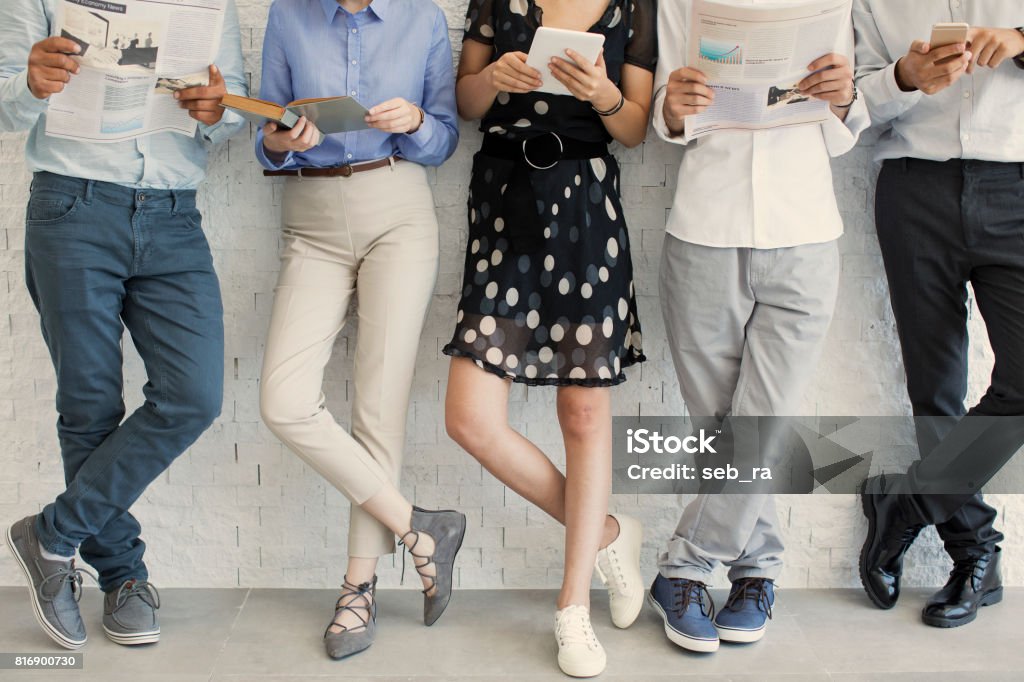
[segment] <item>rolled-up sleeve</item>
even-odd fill
[[[869,112],[863,97],[859,97],[849,109],[845,120],[841,120],[836,116],[832,115],[821,125],[827,149],[831,157],[838,157],[850,151],[856,144],[861,134],[870,127],[871,123]],[[843,35],[838,51],[846,57],[855,69],[856,60],[854,42],[854,30],[851,23]]]
[[[689,1],[658,2],[658,38],[659,52],[657,68],[655,76],[655,91],[652,120],[654,129],[660,138],[674,144],[685,145],[687,141],[684,135],[673,135],[668,128],[664,115],[664,107],[666,96],[666,90],[670,75],[675,71],[685,66],[685,57],[687,50],[687,41]]]
[[[27,69],[28,58],[33,45],[49,36],[50,26],[40,0],[5,0],[0,7],[0,131],[11,132],[27,130],[34,126],[42,113],[47,110],[48,100],[37,99],[28,88]]]
[[[455,77],[447,21],[442,11],[436,10],[432,40],[425,75],[422,106],[425,115],[423,123],[414,133],[398,136],[396,145],[402,157],[414,162],[430,166],[439,166],[454,153],[459,139],[455,90]]]
[[[853,11],[853,21],[856,37],[856,77],[858,86],[866,103],[871,120],[876,124],[883,124],[901,116],[916,105],[923,95],[920,91],[904,92],[896,81],[896,64],[885,45],[883,38],[877,26],[871,7],[871,0],[855,0]]]
[[[241,38],[238,11],[234,0],[228,0],[226,7],[221,41],[215,64],[224,78],[227,91],[232,94],[248,96],[248,88],[241,45]],[[237,113],[225,110],[220,121],[211,126],[200,124],[200,130],[204,138],[212,144],[217,144],[230,138],[243,129],[246,123],[245,119]]]

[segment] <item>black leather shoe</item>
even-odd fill
[[[922,619],[926,624],[937,627],[949,628],[964,625],[976,619],[978,607],[996,604],[1002,600],[1003,590],[999,566],[1001,549],[997,547],[993,553],[986,554],[982,557],[956,562],[945,586],[930,598],[922,614]]]
[[[866,480],[861,495],[863,511],[868,521],[868,533],[861,552],[859,566],[862,585],[871,601],[881,609],[891,609],[899,598],[904,555],[924,526],[907,523],[902,517],[896,495],[877,492],[886,489],[884,474]]]

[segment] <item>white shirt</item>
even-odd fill
[[[773,249],[833,241],[843,234],[843,226],[832,183],[830,156],[840,156],[854,147],[861,132],[869,126],[869,117],[863,101],[856,102],[849,112],[845,123],[833,115],[823,124],[755,131],[717,131],[687,144],[683,136],[672,136],[664,120],[665,87],[672,72],[686,65],[688,30],[692,0],[665,0],[659,3],[659,62],[656,77],[653,123],[658,136],[671,143],[686,146],[672,209],[667,222],[668,233],[684,241],[714,247]],[[838,50],[853,60],[853,24]],[[734,0],[734,4],[800,4],[799,0]]]
[[[895,62],[906,54],[914,40],[929,40],[932,25],[939,22],[966,22],[973,26],[1012,28],[1024,25],[1024,1],[1020,0],[855,0],[854,19],[857,37],[857,68],[858,84],[867,102],[874,123],[888,125],[877,147],[877,159],[910,157],[938,161],[956,158],[1011,162],[1024,162],[1024,70],[1008,59],[997,69],[978,67],[972,75],[964,75],[957,83],[934,95],[901,91],[895,81]]]

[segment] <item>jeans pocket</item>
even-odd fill
[[[186,226],[192,229],[198,230],[202,230],[202,214],[197,208],[192,208],[179,214]]]
[[[47,190],[39,190],[31,194],[26,213],[26,223],[38,225],[51,224],[58,224],[71,218],[77,211],[82,201],[81,197]]]

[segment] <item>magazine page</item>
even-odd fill
[[[63,92],[53,95],[48,110],[46,132],[50,136],[97,142],[118,142],[160,132],[174,132],[190,136],[195,135],[197,124],[172,96],[174,91],[209,83],[209,68],[218,53],[226,0],[59,0],[54,35],[71,39],[80,45],[82,51],[74,58],[82,65],[79,74],[72,78]]]
[[[735,129],[761,129],[823,122],[830,115],[828,103],[802,94],[796,84],[809,75],[807,64],[839,48],[842,32],[849,26],[850,0],[814,0],[794,6],[741,6],[703,0],[694,0],[689,33],[687,63],[706,74],[716,100],[704,113],[686,117],[687,139],[694,139],[718,130]]]

